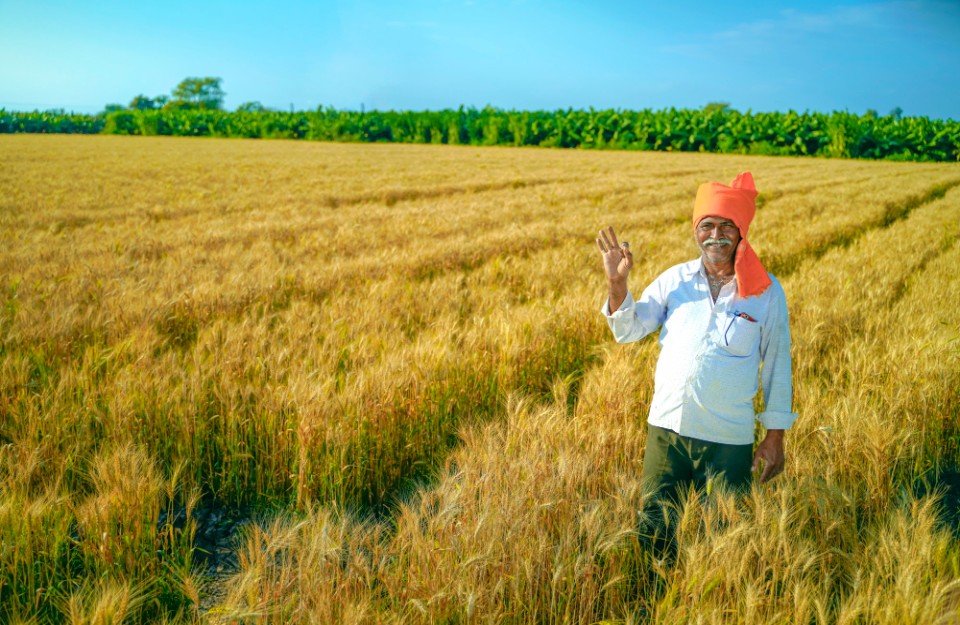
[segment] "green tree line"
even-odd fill
[[[922,117],[902,117],[897,110],[883,117],[876,114],[772,112],[766,113],[739,112],[724,106],[708,106],[701,110],[682,109],[517,111],[494,108],[463,108],[434,111],[350,111],[321,107],[314,111],[282,112],[267,110],[253,102],[232,113],[201,104],[187,105],[181,103],[174,106],[113,110],[96,115],[80,115],[57,112],[11,112],[0,109],[0,133],[101,133],[105,134],[304,139],[324,141],[496,145],[814,156],[927,161],[960,161],[960,122]]]

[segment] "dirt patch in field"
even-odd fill
[[[221,604],[226,596],[226,582],[239,571],[239,562],[237,552],[243,533],[243,529],[253,523],[254,513],[252,509],[244,507],[231,507],[215,501],[204,501],[193,510],[192,517],[196,523],[196,530],[192,558],[194,570],[200,573],[204,580],[198,608],[201,614],[206,614],[213,608]],[[176,527],[183,527],[186,521],[186,508],[180,507],[175,511],[173,522]],[[167,516],[164,512],[159,520],[161,525],[167,523]]]

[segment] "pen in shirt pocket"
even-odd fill
[[[736,318],[740,318],[752,323],[757,323],[757,320],[755,319],[747,313],[739,311],[732,311],[731,314],[732,318],[725,328],[723,337],[725,345],[729,346],[729,340],[728,336],[730,329],[731,329]]]

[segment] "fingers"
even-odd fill
[[[778,459],[772,459],[763,454],[757,454],[754,459],[751,469],[755,474],[760,469],[759,482],[764,483],[782,473],[785,464],[782,458]]]
[[[600,230],[600,234],[607,251],[611,250],[615,247],[608,236],[607,232],[603,230]],[[612,227],[610,229],[612,232]]]
[[[773,464],[769,462],[765,462],[759,480],[761,483],[765,483],[775,475],[774,470]]]
[[[606,231],[602,230],[600,232],[602,238],[608,250],[616,249],[620,249],[620,245],[617,239],[616,235],[612,226],[609,226]]]
[[[617,249],[621,249],[621,248],[614,230],[612,226],[609,226],[608,229],[613,245],[611,246]]]
[[[760,477],[760,482],[764,483],[777,476],[783,471],[783,466],[772,463],[767,463]]]
[[[599,230],[600,238],[595,239],[601,252],[605,254],[616,249],[629,258],[633,258],[626,243],[621,245],[618,240],[613,227],[609,226],[606,230]]]

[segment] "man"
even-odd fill
[[[699,186],[693,213],[694,236],[701,253],[698,259],[672,267],[662,274],[635,301],[627,287],[627,277],[635,261],[627,243],[619,244],[612,226],[597,239],[609,285],[609,297],[602,310],[618,343],[637,341],[661,327],[659,338],[661,350],[655,373],[655,387],[648,420],[648,435],[643,468],[643,480],[660,494],[674,494],[690,485],[703,488],[711,478],[722,478],[733,489],[742,490],[749,486],[754,471],[763,483],[784,470],[784,430],[789,429],[797,416],[792,410],[790,339],[785,295],[778,281],[766,271],[745,237],[755,212],[756,189],[750,172],[739,174],[729,186],[710,182]],[[753,404],[761,378],[765,411],[755,416]],[[755,418],[766,428],[766,435],[753,451]]]

